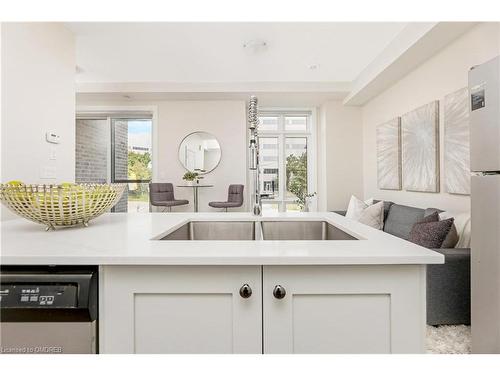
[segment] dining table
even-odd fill
[[[193,192],[194,212],[198,212],[198,189],[201,188],[205,188],[212,187],[215,185],[207,184],[194,183],[192,184],[177,185],[177,187],[186,188],[193,188]]]

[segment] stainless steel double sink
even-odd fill
[[[160,240],[212,240],[216,241],[225,240],[321,240],[355,240],[358,239],[325,221],[267,221],[191,221],[163,236]]]

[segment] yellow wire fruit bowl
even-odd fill
[[[0,199],[2,203],[17,215],[34,222],[47,225],[46,230],[54,229],[58,226],[72,226],[81,225],[88,226],[89,221],[99,216],[113,207],[121,197],[127,184],[78,184],[66,183],[58,185],[27,185],[17,182],[12,182],[7,184],[0,184]]]

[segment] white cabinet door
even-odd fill
[[[425,266],[391,266],[263,266],[264,353],[422,353],[424,349],[425,327]],[[279,300],[272,293],[278,284],[286,294]]]
[[[262,353],[262,301],[261,266],[106,266],[101,268],[100,305],[100,348],[102,353]],[[247,283],[253,291],[249,298],[240,297],[240,288]]]

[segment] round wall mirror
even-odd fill
[[[185,169],[203,174],[210,172],[218,166],[221,158],[221,150],[219,142],[212,134],[204,132],[193,132],[195,133],[188,134],[182,141],[179,147],[179,160]]]

